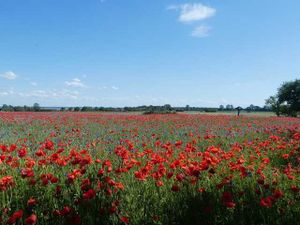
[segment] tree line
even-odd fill
[[[0,106],[0,111],[13,112],[24,112],[28,111],[29,112],[46,111],[42,109],[38,103],[34,103],[33,106],[25,106],[27,105],[21,106],[15,106],[4,104],[3,104],[1,108]]]
[[[232,111],[238,110],[238,115],[240,111],[243,110],[247,112],[262,112],[271,111],[275,112],[277,116],[283,115],[297,117],[300,113],[300,79],[296,79],[295,81],[291,81],[283,83],[278,89],[276,94],[266,99],[266,104],[264,107],[256,106],[252,104],[250,106],[243,108],[239,106],[235,107],[231,104],[221,105],[217,108],[211,107],[196,107],[187,105],[184,107],[172,107],[169,103],[161,106],[145,105],[133,107],[92,107],[88,106],[78,107],[40,107],[39,103],[34,103],[33,106],[15,106],[4,104],[0,108],[1,111],[9,111],[22,112],[31,111],[35,112],[42,111],[61,111],[84,112],[144,112],[145,114],[160,113],[173,113],[186,111],[205,112]]]
[[[198,107],[187,105],[183,107],[172,107],[169,103],[161,106],[148,105],[150,106],[145,105],[132,107],[127,106],[123,107],[92,107],[88,106],[78,107],[41,107],[37,102],[32,106],[15,106],[4,104],[0,109],[1,111],[14,112],[12,111],[19,112],[23,112],[30,111],[34,112],[43,111],[43,112],[50,111],[59,111],[82,112],[141,112],[152,113],[156,112],[161,113],[182,112],[186,111],[205,112],[231,111],[235,111],[237,109],[232,105],[225,105],[227,106],[220,105],[219,108],[215,107]],[[270,107],[266,106],[262,107],[251,105],[243,110],[250,111],[270,111]]]

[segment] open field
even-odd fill
[[[300,118],[282,118],[263,116],[240,116],[208,114],[140,115],[85,113],[0,113],[0,224],[77,224],[158,224],[162,225],[193,224],[300,224]]]
[[[233,116],[237,115],[237,112],[235,111],[231,111],[233,112],[228,111],[208,112],[204,112],[188,111],[190,112],[185,112],[183,113],[192,114],[210,115],[229,115]],[[242,111],[240,115],[245,116],[258,116],[267,117],[276,116],[275,113],[271,112],[248,112]]]

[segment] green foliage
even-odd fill
[[[295,81],[286,82],[281,85],[278,90],[277,94],[274,96],[272,96],[266,100],[266,104],[270,106],[273,111],[279,116],[281,114],[290,116],[297,117],[297,115],[300,110],[300,80],[296,79]]]
[[[36,111],[40,111],[41,108],[39,104],[38,103],[34,103],[33,107],[33,111],[38,112]]]
[[[296,81],[286,82],[278,89],[278,101],[282,104],[284,104],[285,103],[287,107],[287,114],[291,116],[296,116],[298,111],[300,111],[300,80],[294,80]]]
[[[204,109],[204,112],[208,112],[213,113],[219,111],[216,109],[212,108],[211,108]]]
[[[274,111],[278,117],[279,116],[280,116],[281,109],[280,111],[281,106],[277,96],[270,96],[266,101],[266,105],[270,106],[272,111]]]

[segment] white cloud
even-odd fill
[[[72,91],[65,89],[61,90],[33,90],[29,92],[23,93],[24,92],[20,92],[17,94],[21,97],[32,97],[50,99],[59,99],[63,98],[68,99],[78,99],[79,92],[75,91]]]
[[[215,15],[216,11],[217,10],[211,7],[207,6],[206,6],[200,3],[185,3],[187,4],[173,5],[168,7],[167,9],[172,10],[180,10],[179,21],[182,22],[189,22],[200,21],[211,17]]]
[[[199,37],[200,38],[209,36],[209,32],[211,28],[207,26],[203,25],[201,25],[197,27],[192,31],[191,36],[195,37]]]
[[[0,96],[7,96],[9,93],[5,91],[4,92],[0,92]]]
[[[76,78],[72,79],[71,81],[67,81],[64,83],[68,86],[73,87],[88,87],[82,83],[80,79]]]
[[[4,89],[0,90],[0,96],[11,96],[15,94],[14,90],[15,89],[11,88],[7,90],[2,90]]]
[[[2,74],[0,74],[0,77],[10,80],[13,80],[17,78],[17,76],[14,72],[10,71],[8,71]]]
[[[119,90],[119,87],[115,86],[101,86],[103,87],[98,87],[98,90]]]
[[[37,83],[35,82],[31,82],[29,83],[33,86],[37,86]]]

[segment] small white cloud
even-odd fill
[[[110,87],[114,90],[119,90],[119,87],[114,86]]]
[[[17,76],[14,72],[10,71],[8,71],[2,74],[0,74],[0,77],[10,80],[13,80],[17,78]]]
[[[67,81],[64,83],[68,86],[73,87],[88,87],[82,83],[80,79],[76,78],[72,79],[71,81]]]
[[[31,82],[29,83],[33,86],[37,86],[37,83],[35,82]]]
[[[119,90],[119,87],[115,86],[102,86],[97,88],[99,89],[97,90]]]
[[[0,92],[0,96],[7,96],[9,93],[5,91],[4,92]]]
[[[207,6],[206,6],[200,3],[195,3],[193,4],[189,3],[185,3],[187,4],[173,5],[168,7],[167,9],[172,10],[180,10],[179,21],[182,22],[189,22],[200,21],[211,17],[215,15],[216,11],[217,10],[211,7]]]
[[[0,96],[6,96],[10,95],[11,96],[15,94],[14,90],[15,89],[11,88],[7,90],[2,90],[4,89],[0,90]]]
[[[199,25],[201,26],[196,27],[191,34],[191,36],[196,37],[202,38],[205,37],[209,36],[209,32],[211,29],[210,27],[203,25]]]

